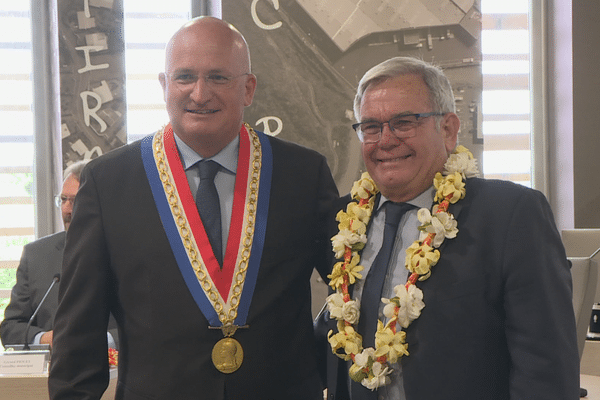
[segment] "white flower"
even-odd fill
[[[397,306],[397,304],[389,299],[385,298],[381,298],[382,302],[387,305],[385,307],[384,305],[383,313],[386,318],[390,319],[394,317],[395,309]]]
[[[357,301],[351,300],[343,304],[342,311],[342,318],[351,324],[355,324],[358,322],[360,314],[360,305]]]
[[[352,324],[356,324],[358,321],[360,313],[360,305],[357,301],[353,300],[347,301],[349,302],[344,302],[343,296],[341,292],[336,292],[326,298],[326,300],[331,317],[337,320],[344,320]]]
[[[408,289],[403,285],[398,285],[393,289],[400,305],[398,312],[398,322],[403,328],[407,328],[410,324],[413,321],[419,317],[421,312],[425,305],[423,301],[423,294],[421,290],[414,285],[410,285]]]
[[[364,348],[362,352],[355,355],[355,358],[354,363],[361,368],[363,368],[367,367],[369,363],[369,359],[375,360],[375,351],[373,348],[369,347],[370,348]]]
[[[424,225],[425,224],[430,223],[432,217],[430,212],[429,209],[425,208],[420,208],[417,213],[417,217],[420,222]]]
[[[326,300],[331,317],[338,320],[342,318],[344,302],[342,294],[338,292],[336,292],[326,298]]]
[[[450,155],[448,159],[445,164],[445,168],[444,175],[450,175],[458,171],[464,178],[468,178],[473,177],[478,175],[477,159],[472,158],[472,154],[467,151],[461,152]]]
[[[367,238],[365,234],[359,235],[349,230],[345,229],[342,230],[336,235],[331,238],[333,250],[335,252],[335,256],[339,259],[343,257],[345,250],[346,246],[351,247],[355,244],[360,242],[365,243],[367,242]]]
[[[373,376],[370,376],[364,379],[361,383],[362,385],[371,390],[375,390],[382,386],[388,385],[391,381],[388,375],[393,371],[386,366],[384,367],[380,362],[373,362],[372,372]]]
[[[437,213],[437,206],[435,206],[433,216],[426,207],[419,210],[417,216],[422,225],[419,240],[421,242],[427,237],[430,232],[436,234],[432,243],[432,247],[437,248],[442,244],[445,238],[450,239],[456,237],[458,231],[457,226],[457,222],[450,213],[443,212]]]

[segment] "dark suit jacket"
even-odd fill
[[[445,240],[440,249],[441,257],[428,280],[416,284],[423,291],[425,306],[419,318],[406,329],[409,356],[401,358],[406,400],[473,399],[513,399],[576,400],[579,393],[579,366],[569,264],[548,203],[541,193],[508,182],[470,179],[466,183],[467,197],[449,208],[458,222],[459,233],[455,239]],[[347,382],[347,367],[328,349],[327,379],[330,399],[347,399],[347,394],[337,384]]]
[[[264,250],[247,322],[250,328],[238,330],[234,336],[243,346],[244,359],[240,369],[229,375],[216,370],[211,360],[212,347],[224,336],[220,330],[209,330],[207,321],[194,301],[178,268],[159,217],[140,157],[140,142],[123,147],[93,161],[84,170],[67,239],[60,304],[56,319],[53,356],[49,381],[51,399],[98,399],[107,384],[105,348],[91,345],[105,328],[108,312],[114,312],[119,326],[120,342],[117,399],[224,399],[311,399],[322,398],[312,326],[310,286],[310,277],[314,266],[326,269],[325,255],[329,248],[324,216],[337,196],[337,190],[324,157],[313,151],[270,137],[273,154],[273,174]]]
[[[29,320],[49,287],[55,274],[60,273],[66,233],[62,231],[39,239],[24,246],[21,259],[17,271],[17,281],[12,289],[10,302],[5,311],[5,317],[0,326],[0,336],[4,345],[13,344],[23,344],[25,331]],[[29,330],[27,340],[30,344],[39,332],[52,330],[54,317],[58,304],[58,285],[55,284],[39,311]]]
[[[16,344],[23,344],[26,328],[29,321],[49,287],[55,275],[61,271],[66,236],[66,232],[62,231],[39,239],[24,246],[20,263],[17,269],[17,281],[11,292],[11,300],[5,311],[5,317],[0,326],[0,335],[3,345]],[[55,284],[49,293],[33,321],[27,334],[27,342],[31,344],[38,333],[52,330],[55,315],[58,305],[58,291],[59,284]],[[118,335],[115,321],[111,318],[109,330],[118,347]]]

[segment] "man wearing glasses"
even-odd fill
[[[328,342],[327,378],[329,399],[392,399],[396,400],[469,399],[577,399],[579,391],[579,367],[569,265],[547,201],[541,193],[512,183],[476,178],[477,166],[470,152],[456,143],[459,126],[451,86],[441,70],[418,59],[397,57],[369,69],[360,82],[353,106],[358,123],[352,125],[362,143],[362,155],[369,174],[354,185],[353,198],[345,196],[332,242],[338,261],[332,270],[330,285],[335,292],[328,299],[328,311],[319,322],[327,322]]]
[[[17,281],[12,290],[10,302],[5,311],[5,317],[0,326],[0,335],[3,345],[20,345],[24,344],[27,325],[31,317],[40,303],[55,275],[60,273],[62,264],[66,235],[72,218],[73,204],[76,195],[79,188],[81,172],[89,160],[84,160],[73,163],[65,171],[61,193],[55,197],[56,206],[60,208],[65,230],[39,239],[24,246],[23,253],[17,271]],[[41,306],[27,333],[27,344],[52,344],[54,318],[58,304],[58,286],[51,290]],[[107,335],[109,347],[116,348],[117,331],[113,321]]]

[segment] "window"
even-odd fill
[[[33,166],[33,128],[31,75],[32,71],[30,1],[0,0],[0,59],[11,61],[0,63],[0,120],[4,126],[0,133],[0,317],[14,281],[14,273],[24,245],[34,239]],[[529,2],[518,0],[481,0],[483,19],[482,45],[484,158],[482,162],[485,177],[511,180],[528,186],[532,186],[530,81],[531,59],[530,49]],[[190,16],[190,0],[173,0],[166,2],[155,2],[144,0],[125,0],[126,81],[128,141],[133,141],[153,132],[168,122],[162,91],[158,82],[158,73],[164,70],[164,50],[167,40]]]
[[[166,2],[149,2],[145,0],[128,0],[124,2],[126,52],[125,50],[127,111],[127,134],[129,143],[156,131],[168,122],[168,117],[164,103],[162,90],[158,80],[158,74],[164,71],[164,51],[167,42],[175,31],[181,27],[191,17],[190,8],[190,0],[173,0]]]
[[[508,0],[500,2],[492,0],[482,0],[482,58],[483,90],[482,99],[484,144],[483,163],[483,172],[485,177],[509,180],[531,187],[532,183],[532,172],[530,138],[531,134],[530,70],[529,3],[521,0]]]
[[[9,61],[0,63],[0,120],[3,128],[0,132],[0,321],[10,296],[10,291],[16,280],[16,269],[24,245],[34,239],[33,162],[33,151],[32,72],[31,20],[30,1],[18,1],[0,0],[0,60]],[[190,0],[173,0],[166,2],[149,2],[145,0],[124,0],[127,86],[129,142],[155,131],[168,121],[157,73],[164,71],[164,50],[166,42],[177,29],[191,17]]]
[[[33,178],[32,174],[33,154],[33,127],[31,71],[32,71],[31,48],[30,1],[13,1],[1,0],[0,5],[0,57],[3,61],[0,65],[0,119],[2,126],[0,133],[0,319],[2,319],[5,307],[10,296],[10,291],[15,281],[15,269],[21,254],[23,245],[34,239]]]

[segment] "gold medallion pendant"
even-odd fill
[[[236,340],[230,337],[225,337],[217,342],[213,348],[212,353],[212,361],[215,366],[220,372],[228,374],[236,371],[241,365],[243,361],[243,350],[241,344]]]

